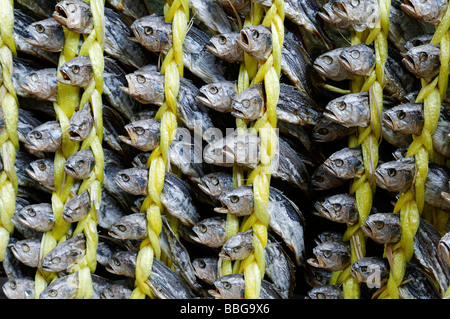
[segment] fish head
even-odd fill
[[[126,76],[128,87],[120,87],[121,90],[129,95],[138,101],[144,104],[149,104],[162,105],[165,99],[164,86],[164,75],[158,72],[148,70],[144,69],[137,69],[134,73],[128,74]]]
[[[232,81],[221,81],[215,83],[207,84],[201,87],[200,87],[199,91],[201,95],[197,96],[197,100],[207,107],[211,108],[219,112],[223,112],[223,113],[231,111],[231,105],[237,93],[237,89],[236,82]]]
[[[56,21],[65,26],[70,30],[74,32],[81,33],[89,33],[93,30],[94,24],[92,13],[89,4],[83,1],[79,0],[65,0],[63,1],[59,1],[55,6],[55,10],[52,16]]]
[[[317,13],[324,21],[332,25],[339,29],[349,29],[351,26],[350,22],[347,16],[346,17],[343,13],[337,14],[341,10],[338,4],[340,2],[337,0],[333,0],[323,4],[322,9],[324,10]]]
[[[446,265],[450,267],[450,232],[447,232],[440,240],[438,246],[438,253],[441,259],[444,261]]]
[[[265,108],[265,101],[264,84],[260,82],[248,88],[236,96],[235,97],[231,105],[232,109],[231,113],[234,117],[246,120],[255,120],[263,115]]]
[[[164,18],[165,17],[153,14],[141,18],[136,20],[132,23],[131,28],[138,42],[147,49],[153,52],[157,52],[166,51],[172,46],[172,24],[164,21]]]
[[[424,23],[436,25],[440,22],[443,16],[446,11],[447,5],[447,1],[427,0],[406,0],[401,4],[401,8],[410,16]]]
[[[370,121],[370,111],[369,96],[367,92],[363,92],[361,93],[353,93],[342,96],[332,100],[327,104],[323,116],[326,118],[345,127],[367,126]]]
[[[382,259],[378,257],[363,257],[352,263],[350,267],[350,273],[360,284],[363,283],[370,284],[377,288],[381,288],[382,284],[386,279],[389,274],[387,263]]]
[[[44,158],[46,159],[39,159],[34,161],[30,163],[30,166],[25,169],[32,179],[33,179],[49,188],[53,188],[54,184],[53,169],[54,165],[53,160]]]
[[[154,119],[151,118],[132,122],[126,125],[125,128],[128,134],[128,137],[123,136],[119,136],[120,140],[125,143],[130,145],[142,151],[146,152],[151,151],[156,148],[159,144],[160,128],[160,122]]]
[[[371,73],[375,66],[375,57],[374,50],[370,46],[363,44],[359,44],[343,49],[338,58],[338,63],[349,73],[354,75],[367,76]]]
[[[17,220],[23,225],[32,229],[44,229],[48,230],[52,229],[56,219],[53,213],[51,205],[46,203],[42,203],[40,204],[34,204],[26,206],[16,213],[17,215]]]
[[[377,185],[382,188],[394,192],[404,192],[408,191],[411,187],[413,183],[415,176],[415,162],[414,157],[407,157],[402,159],[394,161],[390,161],[385,163],[380,164],[377,168],[375,174]]]
[[[391,108],[385,111],[383,115],[382,123],[394,131],[398,133],[403,135],[407,135],[411,134],[420,135],[424,124],[423,109],[423,103],[404,103],[397,106]]]
[[[201,177],[201,181],[198,185],[201,190],[207,194],[213,197],[219,197],[226,190],[232,187],[232,177],[230,174],[223,172],[215,173],[210,173],[205,175]]]
[[[429,43],[429,44],[422,45],[412,48],[405,53],[403,57],[402,61],[407,70],[413,74],[418,78],[431,79],[436,76],[439,72],[440,68],[440,51],[439,46],[435,45]]]
[[[148,166],[148,160],[150,156],[150,153],[144,152],[142,153],[140,153],[135,156],[133,162],[133,166],[136,167],[147,168]]]
[[[8,245],[16,259],[20,260],[23,263],[30,266],[35,267],[37,266],[36,260],[37,261],[39,260],[40,240],[34,239],[25,239],[16,242],[12,244]]]
[[[330,285],[326,284],[322,286],[314,287],[309,291],[308,290],[306,299],[343,299],[343,293],[341,288],[337,285]]]
[[[253,240],[253,234],[252,229],[245,232],[241,232],[231,237],[225,242],[219,255],[220,258],[231,260],[242,260],[248,257],[250,253],[254,251]]]
[[[137,254],[136,252],[128,251],[118,251],[113,254],[108,260],[108,265],[104,268],[111,273],[119,275],[123,275],[127,277],[134,277],[135,275],[136,264]]]
[[[88,55],[83,55],[74,58],[66,62],[60,67],[60,71],[61,77],[56,78],[58,82],[78,87],[87,87],[93,78],[93,69],[92,64]]]
[[[312,136],[314,141],[319,142],[328,142],[333,141],[345,136],[352,134],[355,130],[355,128],[347,128],[340,124],[330,120],[325,117],[321,117],[314,126],[312,132]]]
[[[233,63],[242,62],[244,59],[244,52],[242,48],[237,45],[237,41],[240,37],[240,34],[237,32],[231,32],[229,33],[224,33],[213,36],[210,40],[210,44],[206,45],[207,49],[216,56],[228,62]]]
[[[192,228],[193,234],[190,235],[191,239],[198,243],[212,247],[217,248],[222,246],[225,241],[226,223],[226,219],[219,217],[213,217],[211,218],[207,218],[195,224]]]
[[[321,201],[317,201],[314,206],[321,216],[333,221],[340,223],[347,223],[351,225],[355,224],[358,220],[358,212],[356,206],[356,202],[354,197],[350,195],[346,194],[337,194],[328,197]]]
[[[381,244],[385,244],[387,243],[391,244],[395,243],[399,241],[401,236],[401,229],[400,218],[396,214],[388,213],[376,213],[368,216],[365,220],[365,225],[361,225],[362,231],[370,238],[377,243]]]
[[[69,269],[82,257],[86,254],[86,240],[83,232],[71,238],[64,242],[64,245],[58,246],[53,249],[44,256],[41,261],[40,268],[45,271],[53,272],[57,272]]]
[[[108,234],[112,237],[118,239],[144,239],[147,235],[147,224],[145,215],[141,213],[136,213],[134,214],[126,215],[118,219],[113,223],[109,229]]]
[[[192,265],[194,269],[196,276],[202,280],[208,283],[212,284],[215,279],[217,279],[217,272],[218,258],[214,257],[198,257],[200,258],[196,258],[192,261]]]
[[[63,219],[67,222],[73,223],[82,219],[87,216],[91,208],[91,203],[89,193],[87,190],[80,194],[75,196],[68,200],[64,206],[62,214]]]
[[[39,296],[40,299],[74,299],[78,290],[79,285],[78,272],[73,273],[57,279],[46,287]]]
[[[217,140],[209,143],[205,148],[203,153],[203,157],[206,163],[211,164],[223,166],[232,166],[234,162],[234,155],[233,150],[228,147],[226,143],[226,138],[222,138],[224,139]]]
[[[77,179],[84,179],[89,177],[93,171],[95,164],[95,159],[91,149],[89,148],[77,152],[69,157],[66,162],[64,167],[64,171],[69,175]]]
[[[2,289],[5,295],[9,299],[34,299],[34,281],[29,279],[19,278],[12,278],[3,284]]]
[[[61,51],[64,45],[64,35],[62,27],[54,18],[49,18],[43,20],[34,22],[25,28],[25,34],[24,38],[26,42],[38,48],[44,49],[51,52],[57,52]]]
[[[362,158],[361,147],[356,147],[354,148],[345,148],[334,153],[330,155],[330,157],[325,160],[323,164],[326,171],[336,177],[343,179],[348,179],[352,178],[356,176],[362,176],[364,170],[364,166]]]
[[[423,45],[430,43],[433,35],[432,33],[427,33],[429,34],[420,35],[412,38],[407,41],[404,46],[406,51],[409,51],[411,48]]]
[[[86,103],[84,107],[80,110],[75,112],[69,121],[68,132],[70,140],[76,142],[80,142],[86,139],[90,133],[94,125],[94,120],[92,116],[91,111],[90,104]]]
[[[352,78],[352,76],[339,62],[339,56],[344,49],[345,48],[338,48],[333,50],[332,50],[323,54],[319,56],[314,60],[313,67],[318,74],[324,78],[327,78],[336,81],[340,81]]]
[[[20,79],[19,84],[25,91],[33,95],[37,98],[49,101],[56,101],[57,81],[56,68],[48,68],[34,71],[26,75]]]
[[[256,26],[251,26],[243,28],[240,32],[240,37],[236,40],[239,47],[252,57],[259,60],[264,60],[268,58],[272,51],[272,36],[271,31],[268,27],[261,25]]]
[[[311,185],[313,189],[318,190],[324,190],[328,189],[333,188],[343,183],[344,180],[342,180],[334,175],[328,172],[323,164],[321,164],[313,173],[311,177]]]
[[[350,264],[350,246],[346,243],[340,242],[329,241],[320,244],[313,248],[313,252],[316,258],[317,259],[311,258],[306,261],[312,266],[322,268],[333,271],[338,271],[343,269]]]
[[[216,207],[214,210],[219,213],[229,213],[234,215],[241,216],[250,215],[253,211],[253,194],[252,187],[244,185],[238,187],[226,189],[219,197],[220,202],[222,203],[223,207]]]
[[[118,172],[114,178],[115,183],[123,190],[128,193],[135,195],[147,195],[148,169],[144,168],[135,167],[133,168],[125,169]]]
[[[62,131],[60,126],[57,121],[49,121],[38,126],[31,131],[27,133],[26,140],[27,148],[34,151],[51,152],[55,152],[61,148],[62,142]]]
[[[228,275],[221,277],[214,281],[214,285],[218,292],[212,294],[212,295],[222,299],[243,299],[245,296],[245,282],[243,274],[239,273],[240,274],[234,274]],[[211,295],[212,290],[209,290]]]

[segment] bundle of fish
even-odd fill
[[[273,158],[267,208],[269,218],[259,294],[260,299],[348,299],[345,280],[355,280],[360,298],[392,297],[392,276],[399,273],[397,253],[409,239],[412,245],[402,264],[396,288],[400,299],[441,299],[450,296],[450,171],[446,160],[450,157],[450,94],[446,93],[444,54],[448,56],[449,31],[438,28],[450,18],[447,1],[291,0],[284,1],[284,37],[281,49],[279,96],[276,107],[277,149]],[[103,16],[103,73],[98,74],[98,62],[87,52],[77,55],[98,29],[89,1],[14,0],[13,36],[17,55],[12,56],[12,69],[1,55],[0,102],[13,85],[19,108],[15,115],[2,104],[0,138],[11,133],[11,116],[18,116],[16,133],[19,144],[13,163],[5,158],[6,144],[2,148],[2,184],[15,171],[17,182],[13,226],[1,266],[4,297],[12,299],[78,299],[91,238],[79,230],[92,210],[96,212],[95,264],[90,269],[91,298],[120,299],[133,298],[136,285],[138,256],[143,243],[149,240],[152,222],[144,211],[153,192],[148,166],[166,133],[161,128],[161,110],[167,107],[165,98],[170,86],[161,70],[163,58],[171,54],[175,36],[163,13],[164,1],[106,1]],[[257,208],[250,173],[264,158],[261,133],[235,131],[237,119],[252,125],[268,111],[267,85],[260,81],[244,89],[240,86],[241,66],[250,59],[266,61],[274,48],[271,27],[243,23],[256,12],[267,13],[276,0],[189,0],[191,19],[182,45],[185,74],[180,77],[176,109],[177,131],[169,147],[164,183],[160,190],[161,224],[158,239],[162,258],[154,257],[145,282],[150,292],[148,297],[166,299],[199,298],[246,298],[245,260],[257,249],[253,227],[244,228]],[[424,145],[432,145],[424,183],[423,209],[416,222],[397,209],[404,194],[414,194],[421,174],[413,148],[424,135]],[[61,84],[79,89],[80,95],[91,91],[100,77],[102,82],[102,107],[83,99],[66,119],[57,105],[68,94]],[[369,182],[373,192],[369,216],[362,218],[359,208],[365,199],[353,191],[360,180]],[[382,101],[377,101],[372,87],[357,92],[352,85],[369,81],[378,70],[382,70]],[[367,128],[374,130],[374,111],[378,114],[381,137],[369,153],[361,143]],[[84,145],[93,139],[100,126],[102,130],[102,164],[94,147],[79,147],[69,155],[64,145]],[[380,60],[380,47],[372,41],[351,42],[359,35],[362,39],[378,30],[377,39],[387,40],[387,59]],[[80,35],[76,57],[63,61],[72,32]],[[420,99],[430,82],[439,88],[443,98],[436,101]],[[101,200],[95,197],[93,188],[84,186],[102,169]],[[58,233],[65,229],[51,250],[45,252],[48,236]],[[238,221],[240,231],[230,237],[229,216]],[[434,27],[447,35],[436,45]],[[244,173],[244,183],[236,184],[236,169]],[[3,194],[0,199],[1,224],[5,223]],[[430,114],[430,103],[438,103],[439,114]],[[376,148],[378,163],[366,160]],[[231,263],[231,273],[224,274],[224,263]],[[434,116],[437,126],[430,131],[430,117]],[[65,155],[63,166],[55,154]],[[415,222],[413,233],[404,230]],[[349,138],[360,142],[349,146]]]

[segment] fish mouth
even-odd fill
[[[69,139],[73,141],[78,142],[82,141],[82,137],[75,128],[69,126],[68,130],[69,138]]]
[[[358,283],[359,283],[363,282],[363,278],[361,274],[360,273],[356,271],[354,267],[350,267],[349,271],[353,278],[354,277],[356,279]]]
[[[401,4],[401,8],[409,15],[413,17],[419,16],[417,15],[416,9],[413,3],[409,0],[404,0],[404,3]]]
[[[200,239],[196,234],[189,234],[189,237],[195,242],[199,244],[203,244],[203,243]]]
[[[360,226],[360,227],[363,232],[370,238],[372,238],[373,234],[372,233],[372,229],[370,227],[363,225]]]
[[[338,61],[344,68],[350,71],[352,71],[352,68],[350,63],[346,57],[342,55],[340,55]]]
[[[374,174],[376,179],[377,185],[378,185],[383,188],[385,188],[385,185],[386,183],[382,174],[377,170],[376,170]]]
[[[237,39],[236,41],[237,45],[243,49],[245,51],[250,50],[252,45],[252,37],[246,32],[249,30],[241,30],[240,35],[240,39]]]
[[[330,14],[327,12],[320,12],[316,13],[318,14],[320,18],[324,20],[326,22],[331,24],[333,23],[333,19],[331,18],[331,14]]]
[[[385,126],[392,130],[396,131],[396,127],[395,123],[388,113],[384,113],[384,118],[383,116],[382,122]]]
[[[210,289],[209,291],[208,289],[208,292],[212,297],[222,299],[222,297],[220,293],[216,290],[214,290]]]
[[[66,164],[64,167],[64,171],[69,175],[73,177],[75,177],[77,174],[75,169],[70,166],[71,165]]]
[[[316,63],[314,63],[313,66],[314,70],[316,70],[317,74],[318,72],[320,76],[324,79],[326,78],[326,75],[328,75],[328,71],[327,73],[326,70],[320,65]]]
[[[71,82],[71,78],[69,74],[70,73],[67,73],[64,69],[60,69],[60,71],[62,78],[59,78],[58,76],[57,80],[58,82],[66,84],[70,84]]]
[[[64,221],[69,222],[74,222],[74,221],[71,215],[71,210],[67,209],[62,212],[62,216],[64,220]]]
[[[230,212],[228,208],[226,207],[215,207],[214,210],[215,212],[220,213],[226,214]]]
[[[129,40],[132,42],[140,44],[140,42],[138,38],[136,37],[128,37],[128,41]]]
[[[222,57],[221,56],[217,48],[214,43],[211,42],[211,44],[206,45],[206,48],[213,54],[218,57]]]
[[[132,146],[133,145],[132,142],[131,138],[127,137],[128,136],[119,135],[118,137],[120,141],[124,143]]]
[[[334,170],[330,165],[330,161],[328,160],[327,160],[323,163],[323,167],[326,172],[333,175],[333,176],[337,176]]]
[[[441,192],[441,196],[446,202],[450,203],[450,193],[445,192]]]
[[[411,56],[407,54],[405,54],[402,60],[403,63],[408,70],[413,73],[415,72],[415,64]]]
[[[122,239],[115,231],[111,230],[108,231],[108,235],[109,235],[114,238],[118,239]]]
[[[328,210],[323,206],[321,202],[317,202],[313,204],[314,208],[318,211],[316,212],[312,212],[314,213],[318,216],[327,217],[325,218],[330,218],[330,214]]]
[[[248,119],[242,112],[233,108],[233,112],[232,110],[231,115],[237,118],[242,119]]]
[[[309,258],[308,260],[307,258],[307,263],[314,267],[319,268],[321,268],[322,263],[320,259],[319,258],[315,259],[317,258]]]
[[[438,251],[440,256],[444,261],[448,266],[450,263],[450,248],[449,244],[443,241],[441,241],[438,245]]]
[[[33,168],[29,169],[31,168],[25,168],[25,171],[29,174],[32,179],[37,180],[37,174],[36,174],[34,169]]]
[[[64,7],[58,4],[55,7],[55,11],[53,12],[52,17],[57,21],[61,23],[65,23],[68,19],[68,16],[66,11]]]
[[[196,96],[196,99],[203,104],[208,107],[212,108],[213,106],[213,105],[210,101],[206,96],[205,94],[200,91],[201,95]]]
[[[212,193],[210,189],[207,185],[201,183],[200,182],[197,186],[205,193],[208,195],[212,196]]]
[[[231,260],[230,256],[225,252],[223,251],[221,251],[218,256],[220,256],[218,257],[226,260]]]
[[[333,112],[326,108],[324,112],[323,111],[323,116],[333,122],[341,124],[339,120]]]

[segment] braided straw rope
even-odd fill
[[[383,108],[383,88],[385,83],[384,70],[384,65],[387,59],[388,51],[387,39],[389,27],[389,22],[388,18],[390,9],[390,0],[379,0],[379,6],[380,18],[376,26],[367,34],[367,32],[352,32],[352,46],[364,42],[367,44],[374,42],[375,50],[375,68],[369,76],[365,79],[358,77],[351,82],[351,92],[362,92],[369,91],[370,107],[370,111],[371,117],[369,126],[365,128],[358,128],[358,134],[349,138],[349,147],[355,147],[361,145],[365,170],[365,174],[361,177],[354,180],[350,189],[350,193],[355,193],[358,212],[359,215],[357,224],[348,227],[344,235],[344,241],[350,240],[351,252],[351,261],[352,263],[365,256],[365,236],[360,228],[370,213],[372,207],[373,197],[376,187],[374,174],[378,161],[378,146],[380,142],[381,134],[381,123],[380,119]],[[356,279],[351,276],[349,272],[350,266],[340,272],[333,273],[332,282],[343,283],[344,298],[349,299],[358,299],[360,296],[360,288]]]
[[[448,66],[450,59],[450,38],[448,29],[450,25],[450,10],[447,10],[432,39],[431,44],[440,44],[441,54],[441,66],[439,75],[429,83],[422,79],[422,88],[415,102],[423,101],[424,107],[424,126],[420,136],[413,135],[413,140],[408,149],[406,156],[414,156],[415,160],[415,169],[416,173],[414,187],[401,195],[394,208],[394,213],[400,212],[400,216],[402,228],[402,234],[400,242],[395,245],[392,249],[392,264],[389,279],[387,285],[387,290],[380,294],[380,298],[387,298],[398,299],[399,295],[398,288],[402,282],[405,273],[406,263],[411,260],[414,249],[413,245],[414,241],[414,237],[420,224],[420,217],[424,208],[424,186],[428,171],[428,164],[429,160],[434,160],[435,156],[432,141],[432,136],[436,128],[440,114],[441,102],[445,96],[448,83]],[[450,294],[448,290],[446,295]]]
[[[271,55],[264,61],[260,61],[259,68],[250,85],[264,81],[267,104],[267,109],[264,115],[256,121],[251,131],[258,132],[261,140],[260,149],[260,164],[249,174],[247,184],[253,184],[254,204],[254,211],[242,225],[241,232],[253,228],[253,242],[254,250],[240,265],[240,272],[244,272],[245,284],[245,299],[255,299],[259,297],[261,286],[261,281],[265,273],[265,255],[264,250],[267,244],[267,229],[270,217],[268,210],[271,162],[277,149],[277,136],[275,130],[277,124],[276,109],[280,90],[281,60],[281,52],[284,39],[284,0],[275,0],[270,8],[266,10],[264,18],[261,24],[271,28],[273,46]]]
[[[154,256],[160,260],[161,254],[161,248],[159,244],[159,236],[162,227],[161,214],[163,209],[160,198],[164,183],[165,177],[165,172],[168,166],[168,149],[176,133],[177,127],[177,99],[180,83],[180,79],[183,75],[184,68],[182,46],[187,32],[187,28],[189,17],[189,5],[188,0],[169,0],[164,7],[165,22],[172,22],[172,36],[173,42],[172,47],[165,57],[161,67],[161,73],[165,74],[165,81],[164,85],[165,95],[165,101],[158,111],[155,118],[161,121],[160,128],[160,144],[151,154],[149,158],[148,196],[142,205],[141,212],[146,212],[148,229],[148,236],[141,244],[137,259],[135,280],[136,288],[132,291],[131,299],[142,299],[146,296],[153,297],[150,289],[146,282],[150,275]]]
[[[15,90],[12,83],[13,65],[13,58],[16,54],[15,44],[13,34],[14,17],[13,8],[13,1],[5,0],[0,0],[0,61],[3,72],[3,83],[0,83],[0,103],[4,115],[5,129],[0,135],[1,153],[4,169],[0,175],[0,261],[4,261],[6,249],[11,235],[14,229],[11,219],[14,214],[18,183],[16,172],[14,166],[16,154],[16,150],[20,148],[17,134],[18,112],[18,102]]]

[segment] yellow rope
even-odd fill
[[[366,238],[360,228],[364,221],[369,215],[372,207],[373,197],[376,186],[374,177],[374,173],[378,162],[378,146],[380,142],[381,134],[381,125],[380,118],[383,108],[383,88],[385,83],[384,68],[388,53],[387,48],[387,39],[389,27],[389,22],[388,18],[390,9],[390,0],[379,0],[379,6],[380,18],[376,26],[369,32],[365,31],[361,32],[352,31],[352,45],[363,43],[369,44],[374,41],[375,51],[375,59],[376,63],[375,68],[370,75],[366,78],[359,77],[352,81],[351,86],[351,92],[360,92],[369,91],[371,119],[370,124],[367,128],[358,128],[358,134],[349,138],[349,147],[355,147],[361,144],[365,170],[365,174],[360,178],[354,180],[349,193],[355,193],[358,212],[359,216],[358,221],[355,225],[349,226],[344,236],[345,241],[350,240],[351,252],[351,263],[365,256],[365,244]],[[350,266],[340,272],[333,275],[333,283],[343,283],[343,288],[344,298],[349,299],[359,299],[360,295],[360,288],[356,279],[351,276],[349,272]]]
[[[387,285],[387,289],[378,298],[387,298],[398,299],[399,295],[398,288],[403,279],[405,273],[406,263],[411,260],[414,249],[414,237],[420,224],[420,217],[424,208],[424,186],[428,171],[428,164],[429,160],[434,160],[435,156],[432,143],[432,136],[436,128],[440,114],[441,101],[445,96],[448,83],[448,64],[450,61],[450,38],[448,29],[450,21],[450,10],[447,10],[431,41],[432,44],[440,44],[441,54],[441,66],[439,75],[429,83],[422,79],[422,88],[418,95],[417,102],[423,101],[424,107],[424,126],[420,136],[413,135],[413,140],[408,149],[406,156],[414,156],[415,160],[415,169],[416,173],[414,187],[401,195],[394,208],[394,213],[400,212],[400,216],[402,228],[402,236],[400,242],[393,247],[392,258],[393,260],[389,279]]]
[[[252,81],[251,86],[264,80],[267,104],[266,112],[253,126],[252,131],[258,132],[261,140],[260,149],[260,163],[249,175],[247,184],[253,184],[254,204],[254,210],[242,227],[241,232],[253,228],[253,241],[254,251],[240,264],[240,270],[244,272],[245,284],[245,299],[255,299],[259,297],[261,286],[261,281],[265,273],[265,255],[264,250],[267,244],[267,230],[270,218],[268,211],[269,191],[271,171],[271,163],[277,148],[277,136],[275,130],[277,124],[276,109],[280,90],[281,60],[281,51],[284,39],[284,0],[275,0],[271,7],[266,10],[264,18],[261,24],[270,28],[272,32],[272,54],[264,61],[260,61],[259,69]]]
[[[165,74],[165,82],[164,86],[165,94],[165,100],[158,112],[157,120],[160,120],[160,145],[150,154],[149,161],[148,196],[142,206],[141,211],[146,213],[148,223],[148,236],[141,244],[136,263],[136,278],[135,282],[136,286],[131,296],[132,299],[143,299],[146,295],[152,298],[152,293],[146,282],[150,275],[154,256],[159,259],[161,256],[161,248],[159,244],[159,235],[162,227],[161,214],[163,208],[160,199],[160,195],[163,188],[168,158],[168,149],[176,133],[177,125],[177,99],[180,83],[180,79],[183,75],[184,68],[182,47],[187,31],[189,16],[189,5],[188,0],[175,0],[166,2],[164,9],[165,22],[172,22],[172,47],[165,57],[161,67],[161,73]]]
[[[10,235],[13,233],[14,229],[11,219],[14,214],[18,183],[16,172],[14,167],[16,151],[19,147],[19,143],[17,134],[18,112],[18,102],[15,90],[12,83],[13,65],[13,58],[16,54],[16,49],[13,34],[14,19],[13,6],[13,1],[0,0],[0,61],[3,72],[3,83],[0,83],[0,103],[4,116],[6,129],[1,135],[1,153],[4,169],[0,175],[1,184],[0,185],[0,261],[4,260],[7,246],[9,242]]]

